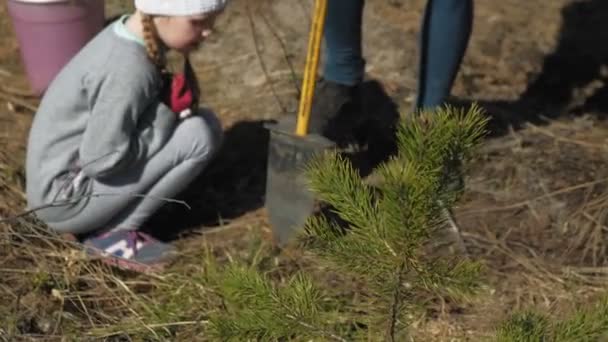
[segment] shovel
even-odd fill
[[[291,117],[279,123],[265,126],[270,131],[265,204],[275,240],[280,246],[286,244],[298,229],[302,228],[309,216],[313,213],[315,206],[315,199],[313,193],[308,189],[304,169],[312,158],[318,153],[333,147],[334,143],[322,136],[315,134],[307,134],[319,60],[323,30],[327,11],[327,0],[316,0],[308,46],[305,70],[297,117]]]

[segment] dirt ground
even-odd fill
[[[608,53],[608,2],[599,0],[507,0],[503,1],[477,0],[473,36],[452,93],[457,102],[478,101],[492,116],[492,132],[469,169],[466,194],[455,210],[469,254],[487,265],[486,285],[478,298],[437,312],[414,325],[415,334],[422,340],[476,340],[490,336],[496,324],[514,310],[535,307],[559,316],[579,305],[587,305],[603,294],[608,274],[606,239],[608,161],[606,157],[608,125],[604,119],[608,111],[608,89],[606,85]],[[222,154],[185,195],[194,212],[171,206],[156,217],[154,225],[171,231],[167,238],[176,238],[176,230],[186,228],[187,234],[176,242],[186,251],[198,248],[206,232],[213,232],[213,240],[230,250],[242,246],[254,231],[268,231],[269,227],[263,207],[267,137],[263,122],[296,110],[298,85],[303,63],[311,2],[298,0],[235,0],[219,22],[216,36],[194,57],[196,71],[200,76],[205,104],[215,109],[226,128],[226,143]],[[387,93],[406,111],[415,97],[417,37],[424,0],[369,0],[365,12],[364,44],[368,77],[381,81]],[[18,214],[23,210],[23,159],[27,132],[37,100],[27,95],[27,84],[4,3],[0,7],[0,142],[0,217]],[[108,2],[108,15],[120,13],[114,2]],[[5,268],[15,268],[0,262],[0,279]],[[0,280],[0,301],[6,287]]]

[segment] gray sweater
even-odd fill
[[[162,148],[172,133],[176,124],[176,115],[160,99],[162,81],[160,71],[148,60],[144,46],[136,42],[119,36],[114,29],[115,22],[103,30],[91,41],[66,65],[49,86],[35,115],[29,138],[26,165],[28,207],[33,208],[63,200],[70,202],[61,206],[61,210],[54,210],[50,222],[59,222],[74,216],[85,206],[92,188],[91,178],[101,182],[111,182],[115,176],[128,171],[130,165],[147,160]]]

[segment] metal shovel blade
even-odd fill
[[[315,205],[315,197],[308,187],[305,172],[305,168],[309,162],[318,153],[333,147],[333,142],[319,135],[311,134],[303,137],[294,135],[293,124],[282,124],[265,125],[270,132],[265,204],[276,242],[280,245],[286,244],[297,231],[302,228],[309,216],[313,213]]]

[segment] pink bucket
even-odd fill
[[[31,88],[38,95],[43,94],[49,84],[57,74],[81,48],[103,28],[105,15],[104,8],[104,0],[8,0],[8,11],[12,19],[13,27],[19,43],[21,56]]]

